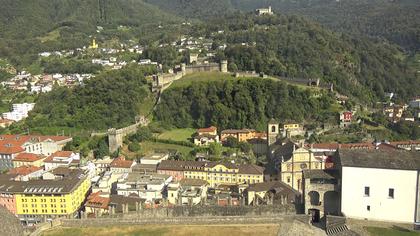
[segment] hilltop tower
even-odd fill
[[[220,64],[220,71],[223,73],[227,73],[228,71],[228,61],[226,60],[222,60]]]

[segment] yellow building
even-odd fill
[[[16,207],[16,213],[22,222],[31,223],[36,223],[55,218],[60,217],[72,218],[77,216],[80,207],[85,200],[90,187],[90,180],[84,172],[80,170],[71,170],[67,176],[49,180],[32,180],[18,183],[21,185],[20,190],[15,193]]]
[[[226,141],[228,137],[232,137],[237,139],[239,143],[240,142],[245,142],[251,139],[266,139],[267,137],[266,133],[260,132],[256,132],[255,130],[251,129],[245,129],[237,130],[233,129],[229,129],[227,130],[223,130],[221,133],[221,141],[224,142]]]
[[[157,169],[159,174],[160,173],[173,175],[175,179],[185,178],[192,179],[199,179],[207,181],[211,187],[215,187],[219,185],[233,185],[246,183],[247,184],[260,183],[264,181],[264,168],[253,164],[236,164],[230,163],[208,162],[184,161],[176,161],[164,160],[159,165]]]
[[[283,127],[284,130],[290,130],[299,129],[300,127],[300,125],[296,123],[291,123],[289,124],[284,124]]]
[[[13,166],[14,168],[22,166],[33,166],[40,167],[44,165],[44,162],[43,162],[46,158],[46,156],[39,155],[31,153],[20,153],[12,160]]]
[[[303,145],[299,145],[291,141],[288,141],[276,148],[274,152],[275,158],[280,161],[280,177],[282,181],[301,193],[302,189],[302,182],[303,176],[302,171],[308,169],[324,169],[324,160],[315,158],[313,153],[309,150],[303,147]]]

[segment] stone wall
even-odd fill
[[[130,213],[122,215],[110,216],[108,217],[122,217],[126,218],[147,217],[159,218],[174,217],[200,217],[223,216],[268,216],[290,214],[296,214],[295,205],[272,205],[250,206],[200,206],[176,206],[169,208],[163,208],[143,209],[138,212],[134,213]]]
[[[118,150],[118,148],[122,146],[124,137],[128,135],[133,134],[136,132],[138,127],[141,126],[147,125],[149,121],[145,118],[141,117],[138,122],[132,125],[119,129],[112,128],[107,130],[109,131],[107,132],[108,136],[109,150],[112,154],[113,153]]]
[[[210,63],[206,64],[192,65],[186,66],[186,72],[187,74],[199,72],[209,72],[216,71],[220,72],[221,70],[221,65],[218,63]]]
[[[124,218],[108,218],[86,219],[82,220],[72,219],[62,219],[62,227],[86,227],[121,225],[167,225],[186,224],[190,225],[213,224],[252,224],[265,223],[263,224],[271,223],[288,222],[295,219],[301,219],[307,222],[309,218],[304,215],[277,215],[275,216],[256,216],[252,217],[240,216],[229,216],[207,217],[184,217],[152,218],[140,218],[142,217],[128,219]]]
[[[62,223],[60,219],[54,219],[53,221],[43,222],[45,223],[40,223],[36,225],[36,229],[28,235],[33,236],[38,236],[43,234],[41,233],[47,230],[52,229],[52,228],[60,226]]]

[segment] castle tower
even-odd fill
[[[222,60],[220,64],[220,71],[223,73],[227,73],[228,71],[228,61],[226,60]]]
[[[267,142],[269,147],[274,144],[277,140],[277,136],[279,135],[279,126],[278,122],[277,122],[273,119],[271,119],[268,124],[267,127],[267,135],[268,139]],[[270,150],[269,148],[268,150]]]
[[[181,72],[183,76],[186,75],[186,65],[187,64],[183,63],[181,65]]]

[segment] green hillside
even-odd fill
[[[333,0],[219,0],[215,1],[203,0],[194,0],[190,1],[178,0],[144,0],[150,3],[159,6],[160,8],[185,17],[190,17],[204,19],[220,16],[238,10],[247,12],[253,11],[257,8],[272,6],[273,10],[277,13],[301,15],[317,21],[333,30],[354,34],[384,38],[405,48],[411,50],[420,50],[420,17],[417,16],[420,11],[420,1],[416,0],[401,0],[397,1],[389,0],[343,0],[339,1]]]
[[[49,93],[40,95],[37,101],[34,109],[31,113],[30,117],[23,122],[11,127],[17,131],[22,130],[28,127],[39,132],[49,132],[57,130],[73,130],[77,131],[82,130],[88,131],[97,130],[105,130],[111,127],[123,127],[134,123],[136,117],[142,110],[144,103],[149,99],[150,93],[150,89],[144,76],[147,70],[137,66],[128,66],[123,69],[105,72],[90,80],[83,86],[78,86],[73,89],[62,87],[57,88]]]
[[[155,5],[164,10],[180,16],[188,18],[192,18],[205,19],[212,18],[234,12],[235,10],[233,6],[229,0],[143,0],[146,2]]]
[[[283,16],[279,15],[259,17],[251,14],[236,14],[225,18],[219,18],[213,21],[208,21],[196,30],[196,32],[223,31],[223,34],[214,35],[215,44],[221,45],[226,44],[227,48],[218,54],[220,58],[229,60],[229,70],[252,71],[263,72],[270,75],[299,78],[317,78],[327,83],[333,83],[335,87],[340,93],[353,96],[363,103],[384,99],[384,92],[396,92],[400,98],[405,99],[416,95],[420,89],[420,78],[415,74],[415,70],[406,64],[406,57],[398,48],[388,43],[375,42],[364,38],[349,37],[345,34],[335,33],[303,18],[295,16]]]
[[[311,91],[268,79],[255,78],[239,79],[240,80],[227,79],[211,80],[198,82],[183,86],[170,87],[169,89],[165,90],[155,112],[155,118],[159,121],[181,128],[194,127],[194,128],[203,127],[214,125],[222,130],[228,128],[239,128],[252,127],[260,130],[264,130],[269,119],[274,118],[281,120],[289,120],[311,122],[326,122],[335,118],[335,113],[330,112],[331,105],[335,103],[331,94],[325,92],[320,96],[313,96]]]
[[[0,38],[12,38],[21,39],[30,37],[41,36],[57,28],[67,27],[83,31],[81,32],[91,33],[95,32],[96,26],[119,25],[138,26],[143,24],[165,22],[177,19],[172,16],[151,5],[145,3],[141,0],[56,0],[52,1],[48,0],[39,0],[35,1],[29,0],[0,0]]]
[[[177,22],[181,19],[176,17],[140,0],[35,0],[0,0],[0,56],[8,58],[13,65],[17,66],[30,64],[35,60],[38,53],[44,51],[50,51],[75,48],[85,46],[90,42],[90,38],[97,35],[97,26],[103,27],[102,35],[111,38],[120,34],[117,30],[118,26],[127,26],[130,30],[129,34],[134,35],[138,32],[150,31],[161,24]]]

